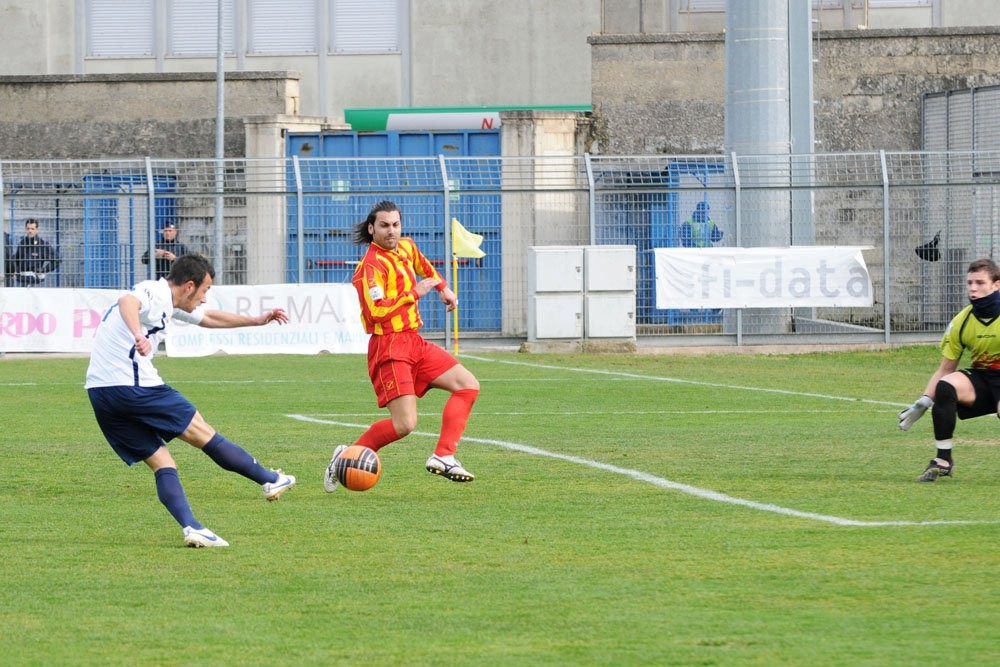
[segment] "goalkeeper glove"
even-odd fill
[[[899,413],[899,428],[904,431],[908,431],[911,426],[930,408],[933,406],[933,400],[926,395],[922,395],[913,405]]]

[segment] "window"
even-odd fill
[[[681,11],[694,12],[725,12],[726,0],[682,0],[681,7]],[[842,7],[846,0],[812,0],[812,7],[813,9]],[[910,2],[922,2],[925,0],[907,0]],[[904,0],[888,0],[891,2],[900,2]],[[857,2],[860,0],[853,0]]]
[[[101,57],[150,56],[154,55],[154,0],[131,0],[125,3],[118,0],[87,0],[87,55]]]
[[[696,12],[725,12],[726,0],[685,0],[682,4],[681,11]]]
[[[339,53],[373,53],[396,52],[400,50],[399,27],[399,0],[334,0],[331,15],[332,51]]]
[[[167,13],[167,55],[216,55],[218,42],[217,29],[218,7],[216,3],[205,0],[168,0]],[[235,48],[233,24],[234,20],[233,0],[227,0],[223,5],[223,43],[227,53],[235,53]]]
[[[401,48],[401,0],[223,0],[223,42],[227,53],[232,54],[245,42],[248,54],[285,55],[326,53],[327,49],[320,50],[319,43],[321,9],[328,9],[330,49],[336,53],[398,53]],[[215,55],[217,47],[217,0],[84,0],[87,42],[86,53],[89,57],[180,56],[200,56]]]
[[[933,2],[930,0],[867,0],[869,8],[884,7],[911,7],[930,6]],[[866,0],[853,0],[853,6],[859,8],[864,6]]]
[[[317,53],[317,0],[248,0],[249,35],[248,52],[256,54],[282,54]]]

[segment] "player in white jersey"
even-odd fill
[[[189,254],[176,259],[167,278],[143,281],[121,297],[105,314],[97,330],[85,384],[99,425],[110,445],[128,466],[142,460],[153,470],[159,499],[181,526],[185,544],[194,547],[228,547],[227,542],[197,521],[189,505],[178,476],[176,464],[165,443],[176,437],[200,449],[222,468],[235,472],[260,484],[266,500],[276,500],[296,483],[293,476],[262,467],[252,455],[214,430],[188,400],[161,379],[151,360],[172,318],[210,328],[228,328],[264,325],[273,321],[283,324],[289,320],[283,309],[272,309],[254,317],[205,308],[206,295],[214,279],[214,269],[204,256]]]

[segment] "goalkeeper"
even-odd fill
[[[954,468],[952,439],[957,419],[963,420],[990,414],[997,414],[1000,401],[1000,266],[990,258],[974,260],[968,267],[966,284],[970,305],[962,309],[948,325],[941,342],[942,357],[940,365],[928,382],[922,396],[911,406],[899,413],[899,429],[906,431],[930,408],[932,414],[934,433],[937,449],[935,455],[917,481],[932,482],[939,477],[952,476]],[[959,362],[965,350],[970,353],[971,367],[958,371]]]

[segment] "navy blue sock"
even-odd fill
[[[182,527],[190,526],[196,529],[202,529],[203,525],[195,519],[179,479],[178,473],[175,468],[165,467],[155,471],[155,481],[159,500]]]
[[[201,450],[218,465],[225,470],[235,472],[260,484],[276,482],[278,478],[277,473],[262,466],[246,451],[217,432],[213,437]]]

